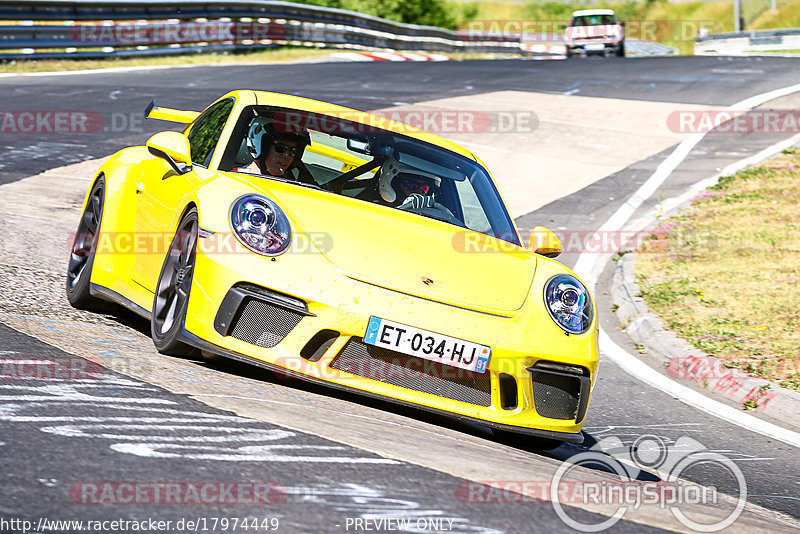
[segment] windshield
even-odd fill
[[[240,116],[220,164],[220,170],[239,172],[292,182],[419,215],[492,236],[520,246],[518,235],[493,183],[486,170],[475,161],[440,147],[405,136],[342,118],[302,111],[249,105]]]
[[[615,15],[583,15],[574,17],[570,25],[571,26],[586,26],[609,25],[616,25]]]

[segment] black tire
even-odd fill
[[[91,295],[90,290],[91,274],[95,257],[103,215],[105,196],[105,181],[103,175],[97,179],[92,188],[76,232],[72,245],[66,280],[66,292],[69,303],[75,308],[93,311],[109,311],[113,307],[111,303]]]
[[[197,356],[198,350],[180,341],[179,337],[184,325],[194,271],[199,224],[198,212],[194,207],[182,219],[172,240],[164,260],[156,288],[151,316],[151,335],[155,346],[160,353],[177,356]]]
[[[625,57],[625,47],[624,42],[619,44],[616,51],[616,55],[619,57]]]

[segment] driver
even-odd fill
[[[381,200],[388,206],[406,209],[419,209],[425,207],[432,207],[436,204],[435,197],[441,184],[440,178],[413,172],[412,169],[391,158],[384,163],[381,168],[377,185],[377,189]]]
[[[377,188],[380,198],[385,204],[399,209],[450,221],[456,220],[451,211],[437,200],[441,185],[441,178],[422,171],[415,172],[412,168],[403,165],[391,158],[382,166]]]
[[[391,182],[395,189],[399,193],[398,198],[404,199],[396,206],[401,209],[411,209],[432,208],[436,203],[435,195],[439,192],[440,178],[435,180],[426,176],[405,173],[401,173]]]
[[[262,120],[256,119],[251,124],[247,136],[246,142],[248,151],[254,159],[250,164],[237,170],[258,174],[268,175],[281,178],[296,179],[293,169],[298,168],[298,173],[302,179],[302,169],[299,165],[304,150],[310,143],[310,139],[306,131],[301,134],[277,132],[272,124]]]

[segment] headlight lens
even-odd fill
[[[552,319],[563,329],[568,333],[579,334],[586,332],[590,328],[593,318],[593,306],[590,294],[583,284],[574,276],[566,274],[559,274],[551,278],[545,286],[544,295],[545,306]]]
[[[246,195],[236,200],[231,207],[230,218],[231,227],[236,238],[248,249],[259,254],[271,256],[282,254],[291,243],[291,228],[288,219],[282,210],[272,201],[265,197],[257,195]]]

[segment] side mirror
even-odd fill
[[[155,134],[147,141],[146,145],[150,154],[166,160],[176,173],[181,175],[191,171],[192,167],[190,152],[190,146],[188,138],[184,135],[178,132],[167,131]]]
[[[561,29],[563,30],[567,30],[565,29],[569,26],[566,24],[561,24]]]
[[[562,245],[558,236],[550,230],[542,226],[537,226],[531,231],[530,246],[530,250],[535,253],[550,258],[554,258],[560,255],[562,251]]]

